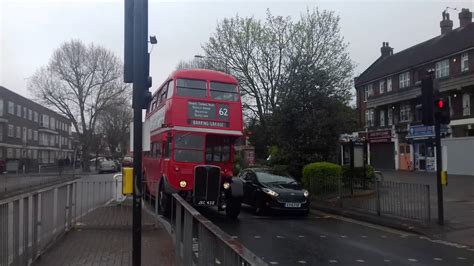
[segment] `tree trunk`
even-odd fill
[[[89,149],[88,145],[83,145],[82,150],[82,170],[85,172],[90,172],[90,158]]]

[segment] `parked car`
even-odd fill
[[[133,158],[129,156],[125,156],[122,161],[122,167],[133,167]]]
[[[109,160],[103,157],[98,157],[100,158],[95,158],[91,160],[91,165],[95,165],[97,159],[97,171],[99,174],[105,172],[115,172],[116,170],[116,166],[114,162],[115,161]]]
[[[239,177],[244,184],[244,192],[243,203],[253,206],[257,214],[261,214],[268,210],[295,212],[305,215],[309,214],[309,192],[303,188],[299,182],[290,176],[276,172],[275,170],[265,168],[255,169],[244,169],[239,173]]]

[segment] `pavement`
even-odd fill
[[[430,185],[431,218],[432,222],[431,229],[422,231],[427,235],[443,240],[467,245],[474,246],[474,176],[452,175],[448,175],[448,185],[443,187],[444,207],[444,226],[437,225],[438,220],[436,174],[437,173],[425,172],[384,171],[384,180],[408,183],[417,183]]]
[[[375,225],[325,213],[312,211],[309,217],[296,217],[280,214],[265,216],[255,216],[251,207],[244,207],[243,211],[237,221],[230,221],[223,215],[211,210],[200,210],[205,216],[270,265],[431,265],[447,265],[451,266],[464,265],[472,266],[474,262],[474,249],[470,247],[433,239],[428,237]]]
[[[64,265],[132,265],[132,206],[130,198],[122,203],[108,200],[116,191],[113,186],[112,178],[113,174],[91,174],[81,178],[82,184],[78,185],[77,206],[73,211],[78,219],[75,227],[64,235],[48,249],[32,264],[45,266]],[[163,224],[148,212],[142,210],[142,265],[174,265],[175,261],[173,240]]]

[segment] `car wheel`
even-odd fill
[[[262,200],[258,198],[257,199],[255,203],[255,213],[258,215],[263,215],[265,212],[265,206],[263,200]]]
[[[237,219],[238,215],[240,214],[241,206],[241,200],[236,198],[232,198],[227,201],[226,212],[226,216],[231,219],[233,220]]]
[[[163,183],[160,183],[158,195],[158,209],[159,213],[166,217],[170,217],[171,209],[170,195],[165,192]]]

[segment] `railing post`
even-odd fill
[[[378,216],[381,216],[381,207],[380,186],[380,182],[379,180],[375,180],[376,184],[376,211]]]
[[[430,192],[430,185],[426,185],[427,192],[427,196],[428,212],[428,216],[427,225],[429,226],[431,222],[431,209]]]

